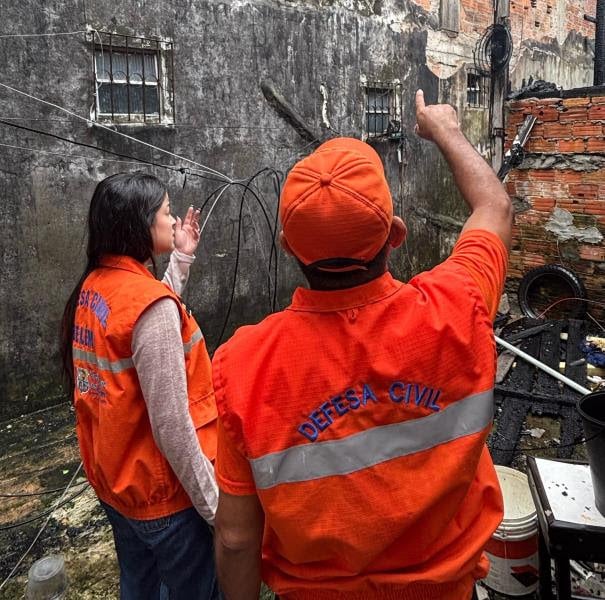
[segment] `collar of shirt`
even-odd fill
[[[400,290],[404,284],[394,279],[390,273],[386,272],[379,277],[365,284],[355,287],[332,291],[320,291],[300,287],[295,290],[291,304],[287,310],[315,312],[330,312],[350,309],[374,303],[384,299]]]
[[[113,255],[109,254],[101,257],[100,261],[100,267],[119,269],[146,276],[155,279],[154,275],[150,272],[146,266],[133,258],[125,255]]]

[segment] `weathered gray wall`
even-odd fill
[[[413,135],[415,89],[423,87],[429,101],[449,100],[459,107],[464,129],[481,150],[485,146],[487,110],[465,109],[465,75],[462,70],[440,81],[427,66],[427,34],[439,26],[437,17],[409,0],[258,0],[222,2],[207,0],[22,0],[0,0],[0,33],[13,34],[78,31],[86,28],[174,40],[176,124],[172,126],[120,126],[118,130],[213,168],[235,179],[244,179],[266,166],[285,171],[310,148],[272,109],[262,95],[259,82],[268,76],[317,133],[329,135],[322,125],[322,84],[329,92],[328,116],[336,133],[360,137],[364,113],[361,80],[400,79],[403,88],[402,141],[376,144],[384,160],[399,215],[404,215],[410,227],[409,244],[393,256],[394,271],[402,277],[435,264],[449,249],[466,211],[435,148]],[[0,145],[0,420],[53,403],[60,393],[57,333],[63,305],[83,266],[85,220],[89,199],[97,182],[112,173],[137,169],[136,165],[106,161],[116,158],[0,124],[3,144],[56,153],[42,155]],[[87,117],[93,101],[90,39],[81,34],[73,36],[0,38],[0,81]],[[229,300],[236,255],[239,190],[227,191],[209,220],[185,298],[199,319],[211,350],[218,341]],[[187,166],[168,156],[78,120],[47,105],[0,87],[0,118],[158,163]],[[226,334],[242,323],[258,321],[270,310],[266,271],[270,240],[260,209],[250,200],[246,209],[234,303]],[[180,213],[191,203],[200,205],[217,183],[189,175],[185,188],[182,174],[155,168],[147,169],[167,181],[176,211]],[[280,253],[278,304],[283,307],[301,278],[293,262]],[[259,182],[270,214],[274,216],[277,198],[268,179]]]
[[[284,171],[310,148],[266,103],[258,83],[269,76],[312,127],[321,133],[321,83],[330,90],[329,116],[335,130],[344,135],[360,136],[363,111],[361,76],[376,79],[398,77],[404,85],[404,129],[406,134],[402,165],[398,160],[396,142],[379,143],[400,212],[405,210],[402,192],[413,192],[416,181],[426,185],[426,170],[415,163],[418,157],[428,166],[435,151],[413,137],[413,91],[420,85],[435,95],[435,78],[424,66],[425,34],[414,15],[404,33],[391,30],[385,17],[336,2],[328,6],[299,2],[117,1],[46,2],[1,0],[2,33],[32,33],[76,31],[90,27],[175,41],[176,126],[123,126],[118,130],[216,169],[234,178],[246,178],[267,165]],[[0,419],[48,405],[59,394],[57,332],[63,305],[83,266],[85,220],[88,202],[97,181],[114,172],[139,168],[135,165],[101,161],[112,157],[0,124],[2,143],[54,152],[60,156],[0,147],[0,216],[2,259],[0,266]],[[60,105],[80,115],[88,115],[92,101],[90,41],[82,34],[76,36],[0,39],[1,82]],[[205,331],[211,349],[218,340],[230,294],[236,251],[239,192],[227,192],[208,222],[186,298]],[[0,87],[0,118],[141,158],[181,166],[179,162],[6,89]],[[235,298],[228,333],[237,325],[261,319],[270,309],[265,273],[270,240],[260,210],[250,201],[244,224]],[[167,182],[178,213],[190,203],[199,205],[217,183],[189,176],[184,190],[181,174],[150,168]],[[291,289],[302,281],[293,262],[280,254],[279,305],[286,305]],[[268,180],[261,187],[273,216],[277,199]],[[401,1],[390,9],[402,17],[415,14]],[[402,253],[394,258],[403,277],[410,272]],[[92,156],[95,160],[75,159],[69,154]]]

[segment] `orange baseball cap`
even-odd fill
[[[393,203],[381,160],[375,150],[366,143],[354,138],[334,138],[324,143],[311,154],[297,163],[288,174],[281,196],[279,212],[284,238],[295,256],[304,264],[328,270],[347,270],[361,267],[375,257],[387,241],[393,217]]]

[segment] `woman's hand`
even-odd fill
[[[175,232],[175,249],[182,253],[189,255],[194,255],[200,240],[200,226],[199,224],[200,210],[190,206],[183,220],[179,217],[176,217]]]

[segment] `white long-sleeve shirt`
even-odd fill
[[[218,501],[218,490],[212,464],[202,452],[189,411],[185,365],[179,310],[171,298],[163,298],[152,304],[137,321],[133,333],[132,344],[133,360],[147,407],[154,439],[158,447],[167,460],[198,512],[212,526]],[[163,279],[177,294],[181,294],[188,280],[190,266],[196,257],[186,255],[174,250]]]

